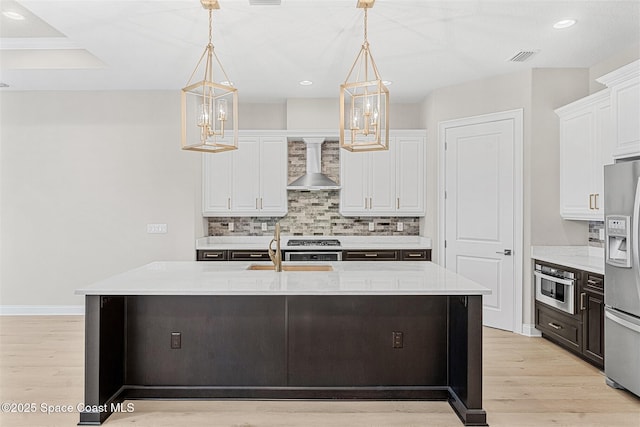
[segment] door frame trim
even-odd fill
[[[514,206],[514,251],[514,305],[513,332],[520,334],[524,334],[523,313],[523,265],[525,252],[523,244],[524,232],[523,206],[524,202],[524,164],[523,155],[524,147],[523,120],[523,108],[505,111],[442,121],[438,123],[438,139],[439,161],[438,186],[438,221],[439,225],[438,232],[438,250],[436,261],[439,265],[445,266],[445,250],[444,245],[446,224],[445,201],[446,163],[445,140],[446,131],[451,128],[497,121],[513,120],[514,126],[514,192],[513,196]]]

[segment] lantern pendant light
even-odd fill
[[[209,35],[208,43],[187,84],[182,90],[181,97],[181,139],[182,149],[206,152],[220,152],[238,149],[238,97],[236,88],[234,88],[214,50],[212,42],[212,11],[220,8],[217,0],[201,0],[202,7],[209,12]],[[203,79],[192,84],[194,77],[200,71]]]
[[[340,87],[340,147],[353,152],[388,150],[389,146],[389,92],[381,78],[370,50],[367,38],[367,10],[373,6],[375,0],[358,0],[357,7],[364,9],[364,41],[358,54],[344,82]]]

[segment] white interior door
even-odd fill
[[[514,331],[514,286],[515,282],[514,267],[514,120],[506,119],[445,128],[445,267],[491,289],[493,294],[484,296],[483,323],[488,326]]]

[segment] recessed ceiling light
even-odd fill
[[[24,20],[25,18],[23,15],[17,12],[13,11],[3,11],[2,14],[6,17],[13,20]]]
[[[313,84],[313,82],[309,80],[303,80],[299,82],[299,84],[304,86],[308,86]]]
[[[553,25],[553,28],[558,29],[563,29],[568,28],[576,24],[577,20],[570,18],[566,18],[568,19],[564,19],[557,22]]]

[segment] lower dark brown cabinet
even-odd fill
[[[582,354],[594,364],[600,368],[604,368],[604,277],[592,274],[587,274],[587,279],[581,288],[580,299],[580,309],[583,314],[583,347]]]
[[[573,352],[600,369],[604,369],[604,276],[586,271],[579,271],[577,287],[575,314],[569,314],[540,302],[536,301],[535,306],[535,316],[536,328],[542,332],[543,337]]]

